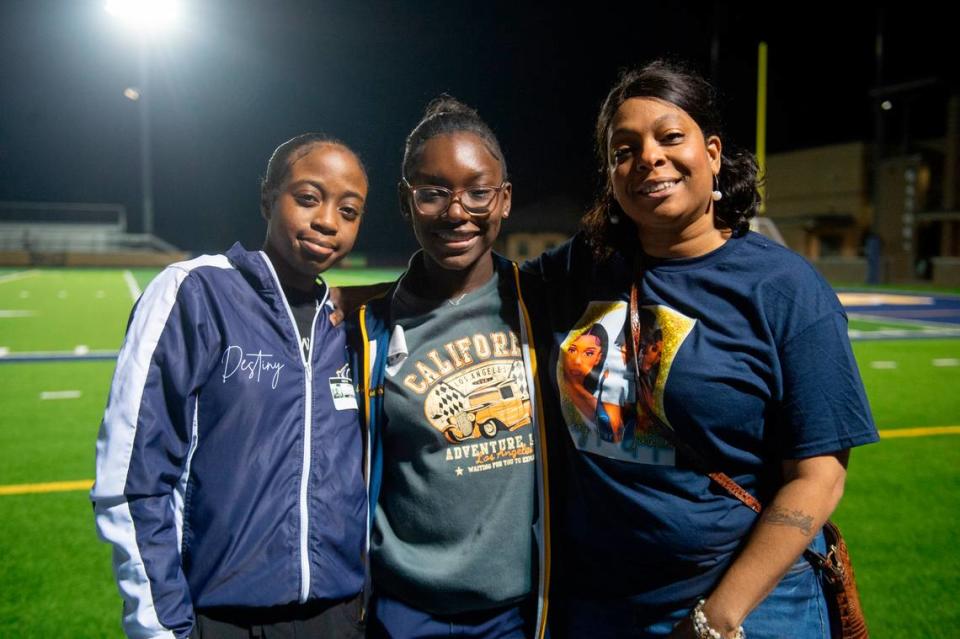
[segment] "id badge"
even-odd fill
[[[352,380],[349,376],[349,368],[347,364],[337,372],[337,376],[329,378],[330,389],[335,409],[339,411],[344,410],[358,410],[358,406]]]

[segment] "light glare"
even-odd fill
[[[166,29],[174,23],[180,14],[180,3],[176,0],[106,0],[105,11],[126,25],[143,31],[158,31]]]

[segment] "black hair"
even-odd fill
[[[640,325],[640,339],[641,345],[650,344],[663,340],[662,330],[658,324],[656,314],[649,308],[644,307],[639,309]]]
[[[358,155],[343,142],[325,133],[317,132],[308,132],[296,136],[279,145],[273,152],[267,164],[266,171],[260,182],[261,211],[265,214],[272,205],[277,193],[287,176],[292,164],[307,154],[316,145],[329,145],[339,147],[353,154],[366,178],[366,169]]]
[[[644,349],[663,341],[663,330],[658,324],[656,315],[650,308],[641,308],[639,311],[641,327],[640,334],[640,353],[637,353],[637,365],[642,369],[644,362]],[[639,378],[641,388],[651,393],[659,374],[662,357],[662,353],[648,370],[638,370],[637,374]]]
[[[502,171],[502,180],[507,181],[507,164],[499,143],[491,128],[483,121],[475,110],[449,95],[443,94],[433,100],[427,105],[423,117],[408,136],[405,143],[402,166],[402,177],[409,180],[419,159],[424,146],[430,139],[442,135],[464,132],[473,133],[479,137],[492,155],[499,161]]]
[[[597,364],[585,377],[583,383],[584,388],[591,393],[595,393],[606,361],[609,340],[607,332],[604,326],[599,323],[594,323],[590,329],[581,335],[588,335],[596,337],[600,346],[601,355]]]
[[[614,198],[609,172],[608,131],[616,112],[627,99],[638,97],[655,98],[669,103],[685,111],[699,126],[705,137],[714,136],[723,137],[716,90],[697,73],[678,63],[656,60],[638,69],[624,70],[602,104],[595,127],[595,148],[603,180],[598,200],[582,219],[582,225],[597,257],[602,259],[617,251],[628,253],[636,250],[636,229]],[[757,212],[760,202],[757,161],[751,152],[736,149],[727,143],[721,158],[721,167],[718,179],[722,199],[714,204],[715,222],[718,228],[730,229],[735,234],[742,234],[748,229],[749,221]],[[610,222],[611,213],[619,217],[619,223],[615,225]]]

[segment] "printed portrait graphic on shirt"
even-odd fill
[[[663,392],[675,354],[696,322],[666,306],[645,306],[640,309],[641,328],[638,355],[640,374],[636,376],[628,345],[630,335],[625,301],[592,302],[561,344],[556,373],[560,392],[562,413],[574,443],[579,450],[625,461],[673,466],[675,459],[674,450],[656,431],[644,406],[651,406],[662,420],[669,424],[663,408]]]
[[[447,342],[439,349],[428,350],[422,358],[407,357],[395,375],[406,389],[422,399],[423,414],[427,423],[443,437],[447,445],[439,452],[458,476],[532,462],[534,455],[530,397],[518,338],[513,331],[498,331],[490,333],[477,333]]]

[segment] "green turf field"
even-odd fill
[[[960,556],[954,542],[960,510],[960,435],[928,435],[888,439],[852,453],[846,497],[835,515],[850,543],[872,634],[880,638],[947,637],[960,625],[960,609],[954,598],[960,587]],[[96,539],[91,507],[83,489],[0,496],[0,638],[119,637],[120,600],[113,583],[109,549]],[[30,363],[0,363],[0,487],[93,479],[94,441],[114,365],[109,360]],[[79,270],[7,271],[0,272],[0,358],[25,352],[117,351],[135,293],[145,286],[155,271]],[[879,428],[892,430],[960,425],[960,339],[857,341],[854,346]],[[394,279],[396,271],[343,270],[328,278],[335,283],[366,283]],[[865,332],[904,327],[899,323],[858,320],[851,328]]]

